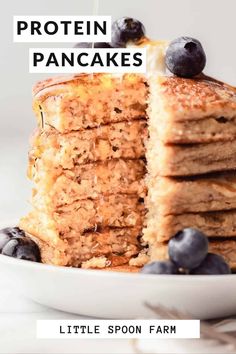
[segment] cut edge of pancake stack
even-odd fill
[[[121,77],[105,74],[81,75],[65,78],[57,78],[39,83],[34,90],[34,109],[38,122],[38,128],[32,140],[30,153],[28,174],[34,185],[32,200],[33,210],[20,220],[20,225],[40,246],[43,262],[60,265],[100,268],[127,265],[138,256],[141,249],[141,237],[145,211],[144,200],[146,193],[144,178],[146,171],[144,142],[147,137],[146,108],[147,102],[147,88],[144,79],[137,75],[125,75]],[[147,257],[143,254],[138,261],[142,258],[147,262]]]
[[[167,242],[184,228],[192,227],[200,230],[208,237],[210,251],[222,255],[232,268],[236,269],[236,134],[235,128],[236,110],[236,89],[213,80],[201,79],[185,79],[177,77],[154,77],[150,82],[149,127],[149,136],[146,155],[148,172],[147,177],[148,194],[147,201],[147,226],[144,230],[144,240],[149,243],[151,260],[168,259]]]

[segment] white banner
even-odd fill
[[[88,48],[29,48],[29,73],[102,73],[146,73],[146,48],[104,48],[98,49]]]
[[[13,36],[14,42],[87,42],[111,42],[111,16],[14,16],[13,23]]]
[[[200,320],[153,320],[148,320],[37,320],[37,338],[65,338],[104,339],[108,338],[119,339],[124,338],[128,339],[135,338],[150,339],[189,338],[200,338]]]

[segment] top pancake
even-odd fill
[[[203,143],[232,140],[236,138],[236,89],[230,86],[212,79],[204,77],[191,79],[186,79],[174,76],[154,78],[150,80],[150,102],[149,106],[150,124],[150,131],[156,134],[159,140],[165,143],[183,144],[187,143]]]
[[[149,113],[152,117],[150,124],[158,130],[158,138],[167,143],[195,143],[232,140],[236,137],[236,91],[233,87],[207,77],[203,75],[199,78],[189,79],[180,78],[175,76],[155,77],[147,81],[142,75],[134,74],[119,76],[108,74],[83,74],[74,76],[55,77],[38,83],[33,87],[34,102],[33,106],[37,117],[39,126],[45,127],[49,125],[61,132],[65,132],[98,126],[114,122],[145,118],[147,105],[149,105]]]
[[[147,88],[145,80],[142,76],[133,74],[120,76],[107,74],[98,74],[96,75],[79,75],[49,79],[39,83],[33,88],[34,99],[33,106],[39,126],[46,129],[49,126],[54,128],[61,133],[89,128],[97,127],[106,124],[124,121],[129,121],[146,117],[147,99]]]
[[[163,107],[168,114],[168,117],[175,121],[182,120],[187,120],[202,119],[206,117],[214,116],[215,117],[224,115],[230,117],[235,116],[236,106],[236,90],[232,87],[220,83],[213,80],[199,79],[186,79],[174,76],[176,77],[162,77],[157,79],[158,84],[157,93],[163,101]]]

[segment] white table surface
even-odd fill
[[[137,353],[131,341],[125,339],[121,340],[103,339],[99,340],[95,339],[94,340],[56,339],[36,339],[36,321],[40,319],[83,319],[84,317],[53,310],[40,305],[13,292],[8,284],[1,282],[1,274],[0,277],[0,353],[5,354],[11,353],[28,354],[44,353],[53,354],[68,354],[72,353],[95,354],[130,354]],[[227,351],[224,347],[210,344],[209,349],[207,343],[201,341],[201,343],[189,340],[165,340],[153,341],[142,340],[138,344],[143,353],[202,353],[225,353],[236,353],[235,349]],[[236,330],[236,322],[232,325],[228,326],[228,330]]]
[[[90,340],[59,339],[61,340],[36,339],[36,321],[40,319],[83,319],[84,317],[65,313],[44,307],[30,300],[25,298],[18,294],[15,294],[7,284],[1,283],[1,275],[0,278],[0,353],[4,354],[13,353],[28,353],[32,354],[37,353],[61,353],[65,354],[74,353],[81,353],[85,354],[90,353],[114,354],[127,353],[134,353],[130,340],[96,340],[98,339]]]

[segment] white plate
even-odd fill
[[[97,270],[87,270],[53,266],[16,259],[0,255],[0,268],[2,280],[10,281],[15,290],[41,304],[64,311],[77,314],[105,318],[147,318],[154,315],[144,306],[145,302],[155,305],[160,305],[186,312],[199,319],[207,319],[228,316],[236,314],[236,275],[206,276],[160,275],[148,275],[142,274],[109,272]]]

